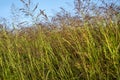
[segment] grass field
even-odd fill
[[[0,80],[120,80],[120,26],[115,24],[110,23],[108,26],[104,27],[100,24],[95,27],[91,25],[84,25],[84,27],[70,28],[66,28],[62,30],[53,30],[47,31],[43,30],[40,26],[37,26],[33,29],[29,29],[25,31],[14,31],[14,33],[9,32],[5,30],[1,30],[0,33]]]

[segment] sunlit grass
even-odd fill
[[[36,30],[29,30],[22,33],[18,32],[14,34],[11,33],[4,30],[1,31],[0,38],[0,80],[119,80],[120,78],[120,27],[117,25],[111,23],[111,24],[105,27],[98,25],[98,27],[94,27],[91,25],[84,25],[84,27],[72,28],[66,28],[60,31],[61,30],[55,31],[53,30],[44,32],[38,25]]]

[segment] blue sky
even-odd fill
[[[31,0],[35,3],[34,4],[38,2],[39,2],[39,8],[43,10],[45,10],[45,12],[46,12],[48,16],[50,16],[54,14],[61,9],[59,8],[62,7],[69,11],[73,11],[74,6],[73,5],[73,1],[75,0]],[[9,18],[11,14],[11,5],[14,4],[15,4],[16,7],[21,7],[22,6],[22,2],[21,4],[20,0],[0,0],[0,11],[1,9],[0,13],[0,17]]]

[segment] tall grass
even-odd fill
[[[95,27],[91,25],[84,25],[84,27],[72,28],[66,28],[62,30],[54,31],[56,30],[46,31],[42,30],[40,26],[36,26],[35,29],[29,29],[25,31],[17,31],[14,33],[7,32],[6,30],[1,30],[0,33],[0,80],[120,80],[120,26],[110,23],[108,26],[104,27],[100,24]]]

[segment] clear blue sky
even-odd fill
[[[43,10],[46,10],[44,11],[48,14],[47,15],[51,16],[51,15],[56,13],[56,12],[60,10],[60,7],[62,7],[68,10],[69,12],[69,10],[72,11],[74,7],[73,6],[73,1],[75,0],[31,0],[35,3],[34,4],[38,2],[39,2],[39,8]],[[10,17],[11,13],[11,5],[14,4],[16,5],[14,6],[21,7],[22,6],[22,2],[21,4],[20,0],[0,0],[0,11],[1,9],[0,13],[0,17],[5,17],[6,18]]]

